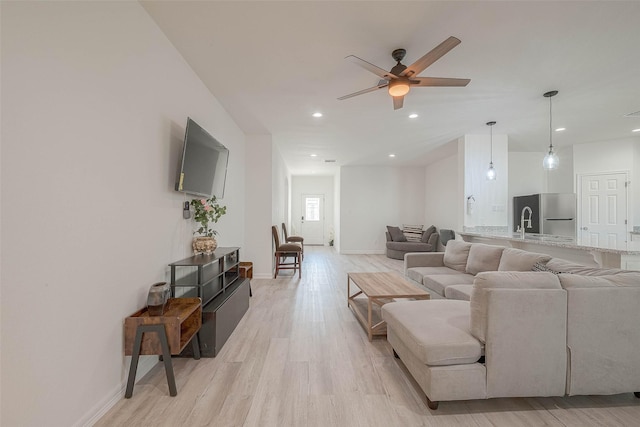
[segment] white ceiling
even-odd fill
[[[485,122],[495,120],[494,134],[509,134],[510,151],[544,151],[549,141],[549,102],[541,94],[554,89],[560,92],[553,100],[553,128],[563,126],[568,130],[553,135],[555,146],[632,137],[640,137],[633,129],[640,128],[640,117],[623,117],[629,113],[640,111],[640,2],[577,2],[492,2],[308,1],[286,2],[153,1],[141,3],[155,21],[245,133],[271,134],[293,174],[328,174],[343,165],[427,165],[431,151],[466,133],[489,133]],[[388,70],[395,64],[390,54],[396,48],[406,48],[405,66],[410,64],[451,35],[463,42],[419,75],[423,76],[469,78],[471,82],[466,88],[413,88],[405,99],[404,108],[394,112],[391,99],[385,89],[338,102],[337,97],[376,85],[379,78],[343,58],[352,54]],[[310,114],[320,110],[325,116],[317,120]],[[408,114],[416,112],[421,117],[409,120]],[[324,163],[335,158],[336,164]]]

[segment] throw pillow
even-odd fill
[[[429,240],[431,236],[436,230],[435,225],[434,227],[433,225],[428,228],[422,233],[421,242],[424,243],[429,243]]]
[[[462,241],[450,240],[446,246],[443,258],[443,262],[445,266],[463,273],[466,273],[466,266],[470,248],[472,243]]]
[[[423,229],[423,225],[409,225],[403,224],[403,232],[408,242],[420,242],[421,240]]]
[[[405,236],[402,231],[399,227],[391,226],[387,226],[387,229],[391,237],[392,241],[397,242],[406,242],[407,240]]]
[[[551,258],[551,256],[543,254],[530,252],[514,248],[505,248],[499,263],[498,271],[532,271],[533,266],[538,262],[543,263],[547,263]]]
[[[466,272],[469,274],[475,275],[480,272],[489,271],[497,271],[500,263],[500,261],[504,247],[478,243],[474,243],[470,248],[466,266]]]

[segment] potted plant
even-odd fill
[[[214,236],[217,235],[217,231],[213,229],[211,225],[219,220],[226,212],[226,206],[220,206],[215,196],[207,199],[193,199],[190,203],[194,210],[194,220],[201,225],[194,233],[200,235],[194,238],[192,246],[195,254],[211,254],[217,248],[217,243]]]

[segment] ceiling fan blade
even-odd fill
[[[411,86],[423,86],[455,87],[463,87],[467,85],[471,81],[470,79],[448,78],[426,77],[421,77],[417,78],[414,78],[409,81]]]
[[[462,42],[455,37],[451,36],[436,47],[406,68],[400,75],[404,77],[410,77],[418,74],[435,62],[459,44]]]
[[[387,86],[386,82],[385,84],[380,84],[376,86],[356,92],[337,98],[338,100],[342,100],[346,99],[360,95],[374,91],[380,89],[387,87]]]
[[[364,60],[353,55],[350,55],[345,58],[352,62],[373,73],[386,80],[390,80],[399,77],[387,71]]]
[[[394,110],[397,110],[402,108],[403,106],[404,95],[402,96],[394,96],[393,98],[393,102]]]

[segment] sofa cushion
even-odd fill
[[[403,229],[402,231],[406,238],[410,242],[420,242],[422,236],[423,230],[423,225],[411,225],[403,224]]]
[[[429,243],[429,240],[431,236],[436,230],[435,226],[432,225],[422,232],[421,241],[423,243]]]
[[[402,301],[385,304],[382,308],[382,317],[397,336],[422,363],[432,366],[467,364],[476,362],[482,355],[482,344],[469,333],[469,305],[468,301],[442,300],[428,300],[426,301]]]
[[[547,262],[546,266],[550,269],[558,273],[570,273],[587,276],[607,276],[626,272],[629,270],[613,269],[607,268],[591,267],[575,263],[565,260],[557,258],[553,258]]]
[[[497,271],[499,266],[502,253],[505,248],[500,246],[488,245],[479,243],[471,244],[466,266],[466,272],[474,275],[484,271]]]
[[[453,274],[457,275],[461,274],[457,271],[446,267],[410,267],[405,272],[406,276],[415,281],[421,284],[423,283],[423,278],[428,275]]]
[[[584,276],[576,274],[561,274],[558,276],[561,284],[564,289],[591,288],[614,287],[640,287],[640,272],[632,272],[628,271],[626,272],[608,276]]]
[[[532,271],[533,267],[536,263],[547,263],[551,258],[551,256],[543,254],[531,252],[513,248],[504,248],[497,271]]]
[[[457,300],[470,301],[471,294],[473,289],[473,284],[461,284],[459,285],[450,285],[445,288],[445,297],[448,299]]]
[[[484,272],[477,275],[473,283],[473,288],[470,301],[471,329],[472,334],[484,343],[486,339],[486,335],[488,314],[488,293],[492,289],[500,288],[507,289],[562,289],[558,278],[555,274],[546,272],[531,272],[504,271],[502,272]]]
[[[471,244],[463,241],[452,240],[447,243],[444,255],[443,264],[448,267],[466,274],[466,268],[467,260]]]
[[[399,227],[391,226],[387,226],[387,229],[392,241],[397,242],[406,242],[407,240],[405,236],[402,231]]]
[[[387,249],[390,249],[399,251],[412,252],[430,252],[434,250],[433,245],[417,242],[397,242],[393,241],[391,242],[387,242],[386,245]]]
[[[430,289],[431,289],[444,296],[446,288],[451,285],[466,284],[473,284],[475,276],[468,274],[445,274],[441,275],[424,275],[422,284]]]

